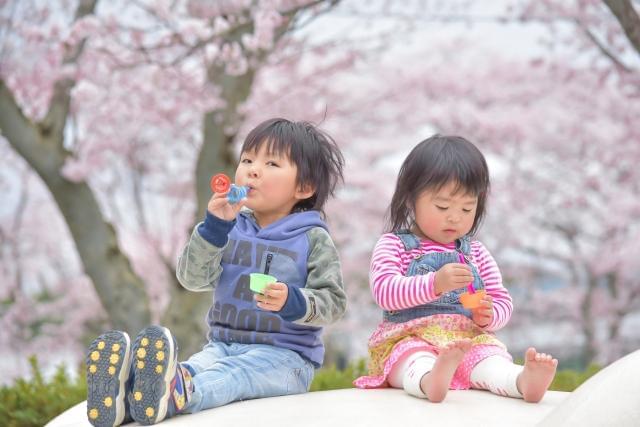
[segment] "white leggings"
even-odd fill
[[[478,363],[471,372],[470,379],[472,388],[488,390],[495,394],[512,397],[522,398],[522,394],[518,391],[516,383],[518,375],[522,372],[523,366],[514,364],[501,356],[490,356]],[[437,357],[434,353],[424,351],[418,351],[400,360],[393,368],[388,377],[389,384],[395,388],[401,388],[411,395],[422,398],[426,398],[420,387],[420,381],[423,376],[432,370]]]

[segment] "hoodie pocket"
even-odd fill
[[[269,274],[276,277],[277,281],[289,285],[300,285],[302,278],[295,262],[291,257],[285,254],[272,251],[265,251],[263,254],[259,272]]]

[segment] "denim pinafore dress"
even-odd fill
[[[484,289],[484,284],[477,269],[470,260],[471,256],[470,237],[464,236],[455,242],[455,250],[448,252],[433,252],[421,255],[412,260],[408,268],[406,276],[424,275],[430,272],[436,272],[443,266],[450,263],[464,263],[470,266],[474,277],[473,286],[475,290]],[[418,318],[439,314],[460,314],[471,318],[471,311],[464,308],[459,299],[459,295],[467,291],[467,286],[443,294],[436,300],[426,304],[402,310],[383,311],[383,320],[395,323],[403,323]],[[394,233],[399,237],[407,252],[420,247],[420,239],[408,230],[402,230]]]
[[[426,304],[406,309],[383,312],[383,321],[369,339],[369,375],[363,376],[353,382],[358,388],[372,388],[385,387],[387,378],[393,366],[407,354],[417,351],[437,352],[437,348],[453,340],[465,338],[471,340],[473,345],[459,365],[451,384],[451,389],[468,389],[470,385],[470,373],[475,364],[489,356],[498,355],[511,360],[504,344],[499,341],[492,332],[485,331],[476,325],[471,318],[471,312],[461,306],[459,296],[467,290],[467,285],[463,287],[443,294],[436,300]],[[432,252],[420,255],[411,261],[405,275],[412,276],[437,271],[448,263],[465,263],[470,266],[474,277],[473,284],[475,290],[484,289],[484,284],[477,269],[471,261],[471,245],[469,236],[464,236],[455,242],[454,251]],[[402,242],[407,252],[420,247],[420,239],[408,230],[402,230],[395,233]]]

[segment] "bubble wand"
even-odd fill
[[[475,289],[473,285],[473,281],[471,281],[467,286],[467,290],[469,294],[473,294],[475,293]],[[460,263],[466,264],[466,261],[462,253],[459,254],[459,259]]]
[[[227,175],[220,173],[215,175],[211,178],[210,185],[211,188],[214,193],[223,193],[228,191],[227,198],[229,203],[233,204],[237,203],[248,195],[249,187],[245,186],[239,186],[232,184],[230,179]]]

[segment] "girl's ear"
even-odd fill
[[[296,199],[300,200],[304,200],[309,198],[312,197],[315,192],[315,188],[313,185],[309,184],[304,184],[299,186],[295,194]]]

